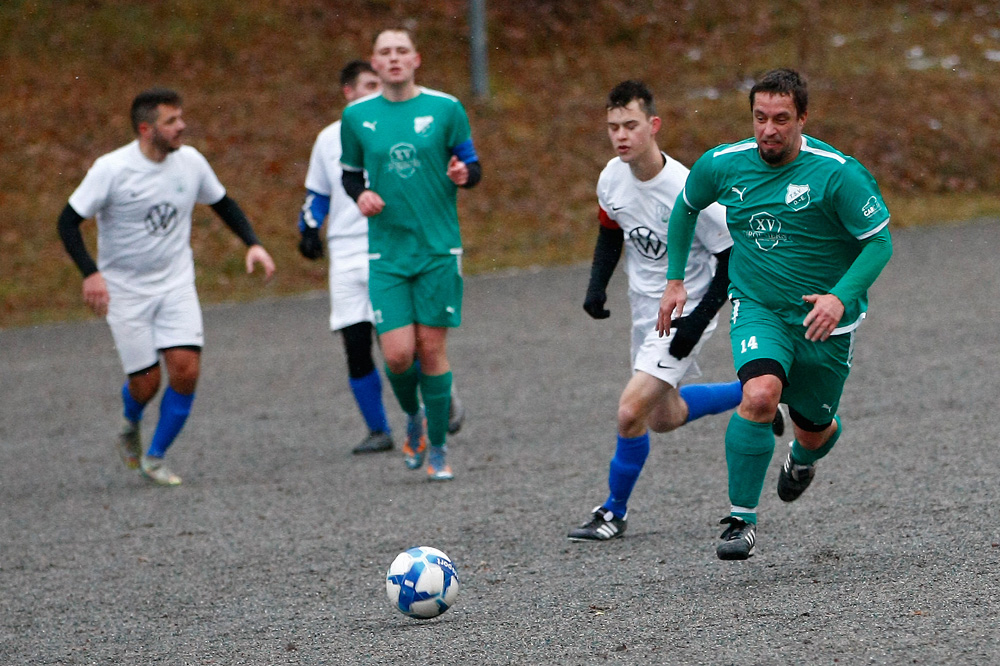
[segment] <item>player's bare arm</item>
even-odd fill
[[[682,280],[667,280],[667,286],[661,299],[656,327],[659,337],[663,337],[669,333],[675,312],[678,318],[682,316],[687,297],[686,289]]]

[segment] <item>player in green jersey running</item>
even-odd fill
[[[730,335],[735,366],[743,387],[743,400],[729,422],[725,438],[731,512],[722,522],[728,526],[716,551],[719,559],[745,559],[752,554],[756,541],[757,507],[775,444],[770,425],[780,401],[788,405],[795,436],[778,479],[778,495],[786,503],[797,499],[813,480],[816,462],[828,454],[844,430],[836,411],[851,367],[855,332],[867,310],[867,292],[892,255],[888,212],[873,176],[856,160],[801,132],[807,119],[807,83],[793,70],[779,69],[767,73],[749,92],[755,138],[709,150],[694,165],[668,223],[668,285],[662,300],[656,329],[664,336],[687,300],[682,278],[698,212],[717,200],[727,208],[727,223],[734,242],[729,268],[732,309]]]
[[[389,382],[408,420],[404,459],[408,469],[420,469],[429,453],[427,470],[430,480],[442,481],[454,478],[445,456],[453,378],[446,351],[447,329],[460,326],[463,286],[461,270],[462,249],[457,210],[457,187],[472,187],[481,179],[481,167],[473,145],[468,118],[462,104],[453,96],[415,85],[415,73],[422,61],[409,31],[395,28],[381,31],[375,38],[371,63],[383,84],[382,93],[356,100],[344,110],[341,127],[343,186],[369,221],[369,291]]]

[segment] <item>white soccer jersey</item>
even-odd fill
[[[330,205],[327,223],[327,240],[331,258],[339,258],[343,261],[355,257],[367,264],[368,244],[368,219],[362,215],[355,202],[344,190],[341,179],[342,171],[340,160],[342,152],[340,123],[339,119],[320,132],[313,147],[305,183],[306,189],[330,197]]]
[[[597,192],[603,225],[615,225],[623,230],[625,237],[625,266],[630,290],[659,301],[666,287],[667,257],[667,223],[675,201],[683,189],[689,170],[684,166],[664,153],[665,165],[658,175],[649,181],[640,181],[632,173],[628,164],[616,157],[609,161],[599,178]],[[715,263],[713,255],[733,245],[726,224],[724,206],[714,204],[701,212],[687,265],[685,281],[690,309],[700,301],[707,289],[714,274]]]
[[[137,140],[98,158],[69,200],[69,204],[83,218],[95,217],[98,228],[98,266],[110,290],[150,296],[164,293],[185,284],[193,284],[195,275],[190,239],[194,203],[215,204],[223,198],[225,190],[205,158],[194,147],[184,146],[170,154],[161,162],[151,161],[142,154]]]

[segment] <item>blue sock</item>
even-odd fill
[[[178,393],[168,386],[165,391],[160,403],[160,418],[146,455],[162,458],[183,427],[190,413],[195,394],[184,395]]]
[[[122,388],[122,398],[124,406],[124,418],[134,423],[138,422],[142,419],[142,414],[145,404],[140,403],[133,398],[129,390],[127,379]]]
[[[389,426],[382,398],[382,383],[377,369],[373,369],[371,373],[361,378],[349,378],[349,383],[357,404],[369,430],[373,432],[390,432]]]
[[[687,403],[689,410],[688,418],[686,422],[690,422],[709,414],[719,414],[733,409],[739,405],[742,399],[742,387],[739,381],[727,383],[699,384],[682,386],[679,390],[681,398]]]
[[[649,431],[638,437],[628,438],[618,435],[616,451],[609,468],[609,486],[610,494],[603,507],[611,511],[619,518],[625,516],[627,509],[627,503],[650,450]]]

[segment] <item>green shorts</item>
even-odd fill
[[[376,330],[380,334],[414,323],[432,327],[453,328],[461,325],[463,289],[460,255],[437,255],[408,261],[394,261],[383,256],[371,259],[369,265],[369,293],[374,311]]]
[[[817,425],[829,422],[837,412],[845,383],[850,371],[854,347],[854,331],[831,337],[822,342],[811,342],[805,338],[806,326],[790,324],[764,306],[745,298],[735,298],[732,302],[730,334],[734,365],[737,371],[748,362],[760,359],[770,359],[778,362],[785,371],[788,382],[780,400]]]

